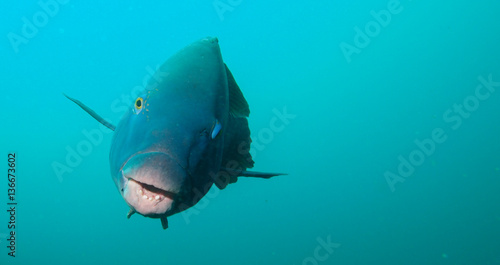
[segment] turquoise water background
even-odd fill
[[[500,2],[492,1],[377,0],[373,1],[257,1],[235,0],[205,1],[40,1],[24,2],[3,1],[0,10],[0,79],[2,99],[0,142],[4,162],[0,184],[0,264],[444,264],[500,264],[500,83]],[[215,187],[199,205],[189,211],[169,218],[169,229],[162,230],[160,221],[135,215],[127,221],[128,208],[111,181],[108,158],[112,134],[63,96],[62,92],[77,98],[116,124],[133,100],[133,90],[160,64],[179,49],[205,36],[218,36],[223,56],[253,111],[249,119],[254,145],[255,170],[289,173],[271,180],[243,179],[219,192]],[[16,152],[16,258],[9,256],[7,153]],[[66,160],[80,149],[79,159]],[[54,170],[63,164],[67,170]]]

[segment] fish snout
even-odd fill
[[[132,157],[126,162],[121,171],[123,179],[123,187],[121,187],[122,195],[126,202],[130,206],[137,212],[145,216],[155,217],[156,216],[175,212],[175,203],[181,193],[187,175],[185,169],[180,166],[172,157],[165,153],[161,152],[149,152],[147,153],[137,154]]]

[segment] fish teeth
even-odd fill
[[[153,196],[155,195],[151,196],[147,196],[142,189],[138,189],[137,192],[137,194],[145,200],[147,200],[152,201],[153,199],[157,201],[161,201],[159,200],[163,198],[159,195]]]

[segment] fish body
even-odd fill
[[[223,190],[228,184],[236,182],[238,176],[268,178],[282,174],[249,172],[245,169],[253,167],[254,162],[249,152],[250,136],[247,119],[250,112],[248,105],[231,73],[223,61],[217,38],[208,37],[195,42],[176,53],[160,67],[144,89],[135,100],[129,110],[121,119],[117,126],[108,123],[93,111],[75,99],[69,98],[114,132],[109,158],[112,178],[121,195],[130,207],[129,217],[136,212],[146,217],[160,218],[164,229],[168,227],[167,217],[185,210],[194,205],[205,195],[213,184]]]

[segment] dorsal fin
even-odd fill
[[[116,126],[110,123],[104,119],[94,111],[85,105],[81,102],[75,99],[70,97],[67,95],[63,93],[63,95],[73,102],[79,106],[90,115],[99,122],[108,128],[114,131]]]
[[[229,92],[229,111],[233,116],[238,117],[248,117],[250,113],[249,106],[241,91],[227,65],[225,65],[226,72]]]

